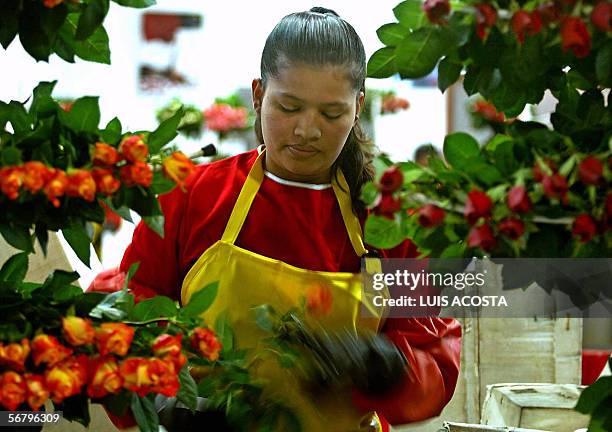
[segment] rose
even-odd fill
[[[235,129],[242,129],[246,127],[247,123],[247,110],[243,107],[239,107],[235,108],[227,104],[221,103],[215,103],[203,112],[207,127],[211,130],[219,132],[226,132]]]
[[[376,215],[380,215],[389,219],[394,219],[394,213],[400,210],[402,202],[399,198],[396,198],[389,194],[383,194],[378,205],[374,208],[374,212]]]
[[[222,347],[215,334],[212,330],[204,328],[196,327],[191,336],[191,345],[201,354],[210,361],[215,361],[219,358],[219,354]]]
[[[24,377],[26,383],[27,395],[26,399],[29,405],[34,411],[38,411],[38,410],[45,402],[49,397],[49,392],[46,386],[44,376],[35,374],[25,374]]]
[[[489,3],[485,3],[475,5],[476,11],[476,22],[477,26],[476,30],[478,37],[482,40],[486,39],[487,33],[487,29],[492,27],[495,25],[497,18],[497,12]]]
[[[99,351],[102,356],[113,353],[122,356],[126,355],[130,347],[135,332],[133,328],[123,323],[103,323],[96,331],[95,341]]]
[[[539,12],[536,10],[531,13],[523,10],[519,10],[512,16],[510,24],[513,31],[516,34],[519,45],[524,43],[525,34],[533,36],[541,31],[542,21]]]
[[[597,232],[597,228],[595,222],[591,216],[587,214],[579,214],[575,219],[572,228],[572,234],[579,239],[580,242],[587,243],[594,237]]]
[[[23,371],[25,362],[30,352],[29,340],[23,338],[20,343],[11,343],[5,346],[0,343],[0,365],[4,365],[18,371]]]
[[[445,211],[439,207],[435,205],[431,204],[427,204],[418,210],[418,223],[425,228],[429,228],[441,225],[443,223],[445,215]]]
[[[52,367],[45,372],[45,380],[53,401],[56,403],[60,403],[65,399],[69,397],[80,393],[81,387],[87,383],[87,373],[88,361],[86,355],[80,355],[75,358],[70,358]]]
[[[181,386],[178,380],[178,372],[175,368],[173,363],[169,361],[165,361],[157,358],[150,358],[147,362],[147,371],[152,383],[151,392],[158,393],[170,397],[175,396]]]
[[[408,99],[400,98],[392,94],[388,94],[383,97],[381,108],[381,114],[394,113],[400,110],[404,110],[408,109],[410,105]]]
[[[423,8],[430,22],[436,24],[443,25],[447,23],[446,19],[451,9],[450,4],[448,0],[424,0]]]
[[[546,165],[543,169],[542,166],[538,161],[534,164],[533,171],[534,180],[537,182],[541,182],[546,175],[553,174],[556,172],[557,168],[554,162],[550,159],[546,159],[545,162]]]
[[[23,377],[14,371],[8,371],[0,375],[0,404],[10,411],[15,411],[17,407],[23,403],[26,399],[26,394],[27,390],[25,381]]]
[[[551,198],[560,199],[564,204],[568,204],[568,199],[567,194],[569,187],[565,178],[559,174],[556,173],[550,176],[545,176],[542,182],[543,188],[546,195]]]
[[[558,21],[560,18],[560,10],[554,2],[550,2],[541,4],[536,8],[540,14],[543,26],[547,26],[551,23]]]
[[[141,135],[133,135],[123,139],[119,147],[119,151],[128,161],[133,163],[138,162],[145,162],[148,155],[148,148],[146,144],[145,144]]]
[[[66,195],[73,197],[79,197],[89,201],[94,201],[96,190],[96,184],[90,171],[78,169],[71,172],[68,176],[68,182],[66,190]]]
[[[590,16],[591,22],[595,28],[602,32],[610,32],[612,29],[612,4],[606,1],[601,1],[596,4],[592,11]]]
[[[54,207],[59,207],[61,202],[56,198],[64,195],[68,184],[68,179],[66,175],[62,170],[52,168],[47,171],[47,173],[45,181],[45,185],[43,189],[45,194]]]
[[[562,23],[561,30],[562,48],[564,52],[571,50],[577,58],[584,58],[589,54],[591,47],[591,38],[587,28],[583,21],[579,18],[575,17],[566,17]]]
[[[153,341],[152,349],[155,356],[162,358],[166,361],[172,362],[176,370],[180,370],[186,362],[186,358],[182,353],[182,333],[175,336],[167,334],[161,334]]]
[[[512,240],[516,240],[523,235],[525,230],[523,222],[521,220],[514,218],[506,218],[499,223],[498,228],[501,233],[505,235]]]
[[[90,320],[89,320],[74,316],[62,318],[63,335],[68,343],[73,346],[79,346],[93,343],[95,336],[95,331]]]
[[[52,366],[72,354],[73,350],[61,344],[54,335],[39,334],[33,338],[31,344],[33,361],[36,366],[42,363],[45,363]]]
[[[488,218],[490,217],[493,204],[491,200],[485,192],[479,191],[474,189],[468,193],[468,197],[464,209],[464,216],[470,225],[474,225],[480,217]]]
[[[1,169],[0,170],[0,188],[7,197],[12,200],[16,200],[19,195],[19,191],[23,183],[24,179],[24,172],[23,168],[19,167],[6,167]]]
[[[403,184],[404,179],[403,174],[399,168],[393,166],[386,169],[381,177],[380,182],[379,189],[384,193],[390,194],[398,190]]]
[[[119,372],[124,381],[123,387],[130,391],[136,392],[141,398],[151,392],[160,393],[170,397],[175,396],[179,386],[177,375],[172,364],[156,358],[149,359],[138,357],[132,357],[123,361],[119,368]]]
[[[473,104],[473,111],[481,116],[487,120],[491,122],[500,123],[504,123],[506,120],[505,116],[503,112],[498,112],[494,105],[491,103],[483,100],[479,100]]]
[[[164,174],[178,185],[183,190],[185,190],[185,181],[195,169],[195,165],[187,156],[180,152],[175,152],[163,160],[162,165]]]
[[[578,168],[579,176],[582,182],[586,184],[590,184],[595,185],[599,183],[602,178],[603,170],[603,164],[599,160],[592,156],[589,156],[584,159],[580,163]]]
[[[126,165],[120,168],[120,177],[122,182],[128,186],[141,185],[147,187],[151,185],[153,177],[153,173],[151,169],[147,163],[143,162],[135,162],[135,163]]]
[[[532,207],[532,203],[526,190],[523,186],[515,186],[509,190],[507,197],[507,204],[509,209],[514,212],[519,213],[528,213]]]
[[[100,356],[90,362],[91,370],[91,377],[87,389],[88,396],[92,398],[101,398],[109,394],[116,394],[122,389],[124,383],[123,378],[119,372],[119,366],[115,358],[111,356]]]
[[[491,251],[495,247],[496,243],[493,233],[489,225],[484,224],[476,227],[472,227],[468,235],[468,247],[479,247],[485,251]]]
[[[314,283],[307,288],[306,295],[306,309],[312,314],[322,316],[327,315],[331,312],[333,304],[333,296],[329,287],[318,283]]]
[[[111,166],[115,165],[120,160],[120,156],[117,150],[113,147],[105,143],[99,142],[95,143],[92,159],[95,165]]]
[[[30,193],[34,194],[40,191],[43,187],[45,183],[45,179],[48,168],[41,162],[37,161],[29,161],[23,164],[24,171],[23,184],[24,189],[28,190]]]
[[[123,387],[128,390],[138,393],[138,395],[142,397],[149,393],[151,384],[151,380],[148,374],[148,370],[147,359],[140,357],[131,357],[124,360],[119,367],[119,373],[123,380]]]
[[[118,179],[114,177],[112,172],[110,169],[102,168],[94,168],[92,171],[92,175],[94,179],[96,186],[97,190],[104,195],[109,196],[116,192],[120,187],[121,183]]]

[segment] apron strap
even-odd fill
[[[251,168],[237,200],[234,206],[223,234],[221,240],[227,243],[234,244],[238,236],[261,184],[264,178],[263,159],[265,156],[265,148],[257,157]],[[362,238],[362,230],[358,219],[352,210],[350,195],[348,194],[349,188],[345,178],[341,171],[338,169],[338,183],[332,178],[332,186],[340,207],[341,213],[352,245],[357,255],[361,257],[367,253]]]

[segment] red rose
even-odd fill
[[[43,189],[45,194],[47,198],[52,204],[56,208],[60,206],[60,202],[57,198],[64,195],[68,186],[68,178],[65,173],[65,172],[59,169],[51,168],[47,171],[45,181],[45,185]]]
[[[446,18],[450,12],[451,7],[450,6],[449,0],[425,0],[423,7],[428,19],[432,23],[442,25],[446,24],[447,22]]]
[[[162,165],[164,174],[173,181],[185,192],[185,181],[195,169],[195,164],[187,156],[180,152],[175,152],[163,160]]]
[[[26,383],[24,377],[13,371],[8,371],[0,375],[0,405],[10,411],[15,411],[17,407],[26,401],[27,391]]]
[[[33,194],[37,193],[43,188],[45,181],[46,174],[48,170],[46,166],[42,162],[36,161],[30,161],[23,164],[24,169],[23,188],[27,190]]]
[[[95,332],[91,320],[73,316],[62,318],[63,335],[66,341],[73,346],[79,346],[93,343],[95,335]]]
[[[472,227],[469,233],[468,238],[468,247],[479,247],[485,251],[491,251],[495,246],[496,242],[491,229],[490,226],[485,224],[477,227]]]
[[[548,174],[545,169],[543,169],[537,160],[533,168],[533,174],[535,182],[541,182],[544,178]],[[557,168],[554,162],[550,159],[546,159],[544,162],[552,174],[556,172]]]
[[[591,22],[595,28],[602,32],[608,32],[612,31],[612,4],[606,1],[602,1],[597,3],[593,9],[590,16]]]
[[[553,2],[550,2],[539,5],[537,9],[539,11],[543,26],[546,26],[552,22],[556,22],[560,19],[561,15],[559,7]]]
[[[130,162],[145,162],[148,155],[148,148],[146,144],[145,144],[141,135],[133,135],[126,138],[120,143],[119,149],[120,153]]]
[[[150,166],[144,162],[135,162],[135,163],[126,165],[120,168],[120,177],[122,182],[129,187],[136,185],[141,185],[147,187],[151,185],[153,177],[153,173]]]
[[[46,387],[44,376],[40,375],[26,373],[24,376],[26,382],[27,392],[27,401],[32,410],[37,411],[46,401],[49,397],[49,392]]]
[[[504,123],[506,120],[504,112],[498,112],[495,106],[491,103],[483,100],[480,100],[474,103],[473,108],[474,113],[478,114],[488,121],[498,123]]]
[[[579,165],[579,174],[581,181],[587,184],[591,184],[595,185],[599,183],[602,178],[603,170],[603,164],[599,160],[592,156],[587,156]]]
[[[394,219],[394,213],[398,212],[401,208],[401,200],[392,196],[394,195],[387,194],[383,194],[381,198],[380,202],[374,209],[374,213],[381,216],[385,217],[389,219]]]
[[[112,166],[119,162],[120,158],[119,154],[115,148],[105,143],[97,142],[95,145],[92,159],[93,159],[94,164],[99,165],[108,166]]]
[[[527,193],[525,188],[522,186],[515,186],[509,190],[507,197],[507,204],[510,210],[517,213],[526,213],[530,211],[532,207],[532,203]]]
[[[23,371],[25,362],[30,352],[30,345],[28,340],[24,338],[20,343],[10,343],[7,345],[3,345],[0,341],[0,364],[21,372]]]
[[[565,178],[559,174],[556,173],[551,176],[546,176],[542,181],[545,193],[548,197],[552,198],[559,199],[565,204],[569,203],[568,202],[567,194],[569,187]]]
[[[51,335],[40,334],[33,338],[31,343],[32,355],[34,363],[37,367],[41,363],[45,363],[52,366],[72,354],[73,350],[61,344],[57,339],[57,338]]]
[[[19,191],[24,181],[24,177],[25,173],[22,167],[5,167],[0,169],[0,188],[2,192],[11,200],[16,200],[19,195]]]
[[[197,327],[194,330],[191,336],[191,344],[197,351],[207,359],[211,361],[217,361],[222,347],[213,330]]]
[[[476,31],[478,36],[481,40],[485,39],[487,35],[487,29],[492,27],[495,25],[497,18],[497,13],[495,9],[491,5],[487,3],[475,5],[476,9],[476,19],[477,27]]]
[[[91,362],[91,378],[87,388],[87,393],[90,398],[101,398],[109,394],[116,394],[123,388],[123,379],[119,372],[119,366],[115,358],[111,356],[106,357],[99,357]]]
[[[95,337],[97,346],[99,351],[102,356],[113,353],[120,356],[125,356],[129,350],[135,332],[134,328],[122,323],[114,323],[104,323],[97,329]]]
[[[464,211],[464,215],[469,224],[472,225],[476,223],[480,217],[489,218],[493,204],[491,200],[485,192],[473,190],[468,193],[468,198],[465,205]]]
[[[403,175],[400,169],[394,166],[393,167],[387,168],[383,174],[380,180],[380,190],[385,193],[392,193],[399,189],[403,184]]]
[[[580,18],[572,17],[566,17],[563,22],[561,28],[562,49],[565,52],[571,49],[576,57],[581,58],[587,57],[591,49],[591,38],[585,23]]]
[[[530,13],[523,10],[518,10],[512,17],[510,24],[513,32],[515,33],[520,44],[524,43],[525,34],[532,36],[540,32],[542,25],[542,21],[539,13],[537,10]]]
[[[92,171],[92,175],[94,179],[96,186],[97,190],[105,196],[109,196],[113,194],[120,188],[121,184],[119,180],[113,176],[112,170],[104,168],[94,168]]]
[[[45,371],[45,382],[54,402],[59,404],[65,399],[80,393],[81,387],[87,383],[87,374],[88,360],[85,355],[81,355],[75,358],[70,358],[50,368]]]
[[[68,176],[68,183],[65,191],[68,196],[82,198],[88,201],[94,201],[96,190],[96,184],[90,171],[78,169],[71,172]]]
[[[445,211],[439,207],[435,205],[431,204],[427,204],[418,210],[418,221],[421,226],[428,228],[438,226],[442,224],[445,216]]]
[[[572,232],[574,236],[578,237],[580,242],[586,243],[590,241],[597,232],[597,228],[595,222],[591,216],[587,214],[580,214],[575,218],[572,229]]]
[[[499,223],[498,227],[501,233],[502,233],[511,239],[516,240],[521,237],[524,233],[524,225],[522,221],[518,219],[514,218],[506,218]]]

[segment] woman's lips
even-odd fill
[[[300,156],[310,156],[315,154],[318,153],[318,150],[312,147],[307,146],[289,145],[288,148],[292,154]]]

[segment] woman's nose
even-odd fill
[[[306,141],[310,141],[318,139],[321,137],[321,130],[317,123],[316,115],[312,113],[304,112],[298,119],[294,130],[294,134],[300,137]]]

